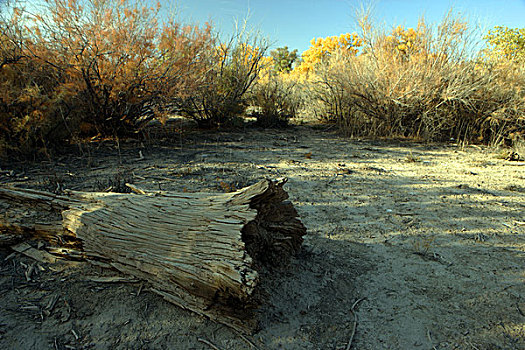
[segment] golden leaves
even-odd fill
[[[422,49],[422,45],[420,44],[423,33],[424,28],[423,23],[420,23],[417,30],[411,28],[405,29],[405,27],[400,25],[393,29],[391,34],[386,39],[387,44],[391,46],[393,50],[403,55],[408,55],[412,53],[417,52]]]
[[[497,26],[488,31],[487,35],[483,38],[489,43],[490,47],[487,51],[487,55],[491,58],[497,60],[503,58],[510,61],[520,61],[525,60],[525,28],[509,28],[505,26]]]
[[[343,54],[355,56],[358,52],[358,48],[362,46],[362,41],[356,33],[347,33],[337,36],[331,36],[324,38],[315,38],[310,41],[311,45],[309,49],[302,53],[303,62],[296,68],[300,73],[306,74],[314,70],[315,66],[320,63],[325,58],[337,52],[343,53]]]

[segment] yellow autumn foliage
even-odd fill
[[[302,55],[302,61],[300,65],[295,68],[295,71],[301,74],[307,74],[314,71],[315,67],[326,58],[339,51],[349,55],[357,55],[358,51],[358,48],[362,46],[362,41],[356,33],[347,33],[337,36],[331,36],[324,38],[315,38],[311,40],[311,45]]]
[[[505,26],[497,26],[487,32],[484,38],[487,42],[488,46],[485,52],[485,56],[493,60],[497,61],[501,59],[518,63],[523,63],[525,60],[525,28],[509,28]]]
[[[386,44],[394,51],[403,55],[409,55],[413,53],[418,52],[422,49],[421,41],[424,29],[424,25],[420,24],[417,29],[410,28],[406,28],[403,26],[397,26],[387,38],[386,36]]]

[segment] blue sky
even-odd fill
[[[354,8],[359,8],[363,1],[345,0],[176,0],[178,15],[186,21],[202,23],[210,19],[222,33],[231,32],[236,19],[241,20],[249,14],[249,23],[269,38],[274,47],[287,45],[291,49],[297,48],[300,53],[307,49],[312,38],[329,36],[356,31]],[[469,17],[473,23],[479,23],[487,28],[497,25],[504,25],[510,27],[525,27],[525,0],[458,0],[454,1],[428,0],[417,1],[405,0],[372,0],[374,18],[376,22],[385,24],[390,27],[396,24],[403,24],[409,27],[415,26],[420,15],[424,14],[428,23],[437,23],[451,7]]]

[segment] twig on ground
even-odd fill
[[[220,349],[210,342],[205,339],[201,338],[198,338],[198,341],[203,343],[207,345],[211,348],[215,350],[220,350]]]
[[[125,276],[86,276],[84,280],[99,283],[135,283],[139,281],[138,279],[133,278]]]
[[[432,349],[437,350],[435,346],[434,347],[433,342],[430,331],[427,327],[427,337],[429,341],[431,346],[432,346]]]
[[[355,309],[357,305],[361,302],[367,298],[359,298],[361,299],[357,299],[353,304],[350,311],[351,311],[354,317],[354,321],[352,331],[350,338],[348,342],[345,350],[350,350],[352,345],[353,339],[354,338],[357,326],[357,315]]]
[[[137,298],[139,296],[143,288],[143,284],[145,283],[141,283],[138,290],[136,294]]]
[[[258,350],[259,349],[256,345],[243,335],[240,333],[236,331],[241,338],[253,348]]]
[[[475,345],[470,342],[467,342],[467,344],[468,344],[475,350],[479,350],[479,348],[475,346]]]
[[[45,251],[41,251],[34,248],[27,243],[23,241],[22,243],[12,246],[11,245],[11,249],[15,251],[31,258],[37,261],[44,263],[55,263],[59,258],[53,255],[48,253]]]
[[[517,303],[516,308],[520,315],[525,317],[525,314],[521,309],[520,307]]]
[[[364,298],[361,298],[355,301],[351,308],[351,309],[353,313],[355,309],[358,304],[366,299],[366,297],[362,297]]]
[[[144,190],[139,188],[138,187],[128,183],[126,183],[125,186],[131,189],[131,191],[137,194],[141,194],[143,195],[148,193]]]

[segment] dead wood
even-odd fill
[[[29,237],[43,239],[53,245],[79,251],[87,260],[112,266],[120,271],[149,282],[153,291],[173,303],[243,331],[254,330],[253,308],[258,304],[253,297],[260,278],[260,270],[269,265],[284,263],[301,248],[302,238],[306,231],[282,186],[286,181],[265,180],[236,192],[216,194],[200,193],[150,192],[134,188],[136,194],[72,192],[61,195],[28,189],[0,188],[0,207],[6,211],[0,220],[0,244],[12,243]],[[61,251],[55,248],[51,252]]]

